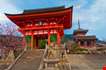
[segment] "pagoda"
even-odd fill
[[[50,40],[50,36],[54,34],[57,36],[57,43],[59,46],[62,37],[64,34],[64,29],[68,29],[72,27],[72,15],[73,7],[64,8],[66,7],[62,6],[59,6],[61,7],[55,7],[42,9],[38,9],[24,10],[24,12],[20,14],[7,14],[6,12],[6,16],[18,26],[20,27],[19,30],[20,31],[22,32],[24,36],[31,36],[31,40],[30,45],[31,48],[38,48],[38,40],[41,39],[47,39],[48,44],[49,46],[51,42]]]
[[[73,34],[73,38],[76,43],[77,43],[80,48],[95,48],[96,46],[96,36],[94,35],[86,35],[88,31],[88,30],[80,28],[80,23],[78,19],[78,29],[76,30],[74,30]]]

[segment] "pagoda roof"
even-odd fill
[[[90,36],[74,36],[74,38],[80,39],[84,39],[88,40],[91,39],[89,40],[93,39],[96,40],[96,36],[94,35]]]
[[[89,31],[81,28],[76,29],[78,30],[74,30],[74,35],[80,33],[84,33],[85,34]]]
[[[12,14],[4,13],[8,16],[14,16],[18,15],[19,17],[19,15],[32,14],[37,14],[44,13],[53,12],[62,11],[73,7],[65,8],[65,6],[60,6],[58,7],[53,7],[49,8],[51,7],[47,8],[43,8],[37,9],[32,9],[24,10],[23,13],[17,14]]]
[[[36,22],[36,23],[40,21],[47,22],[47,23],[55,21],[56,22],[60,23],[58,19],[62,20],[61,21],[61,24],[63,24],[64,28],[67,29],[72,27],[72,18],[73,6],[71,7],[65,8],[65,6],[61,6],[59,7],[46,8],[42,9],[36,9],[24,10],[24,12],[20,14],[9,14],[5,13],[7,17],[11,20],[17,25],[20,27],[23,27],[26,23],[35,22]]]
[[[34,13],[41,13],[48,12],[52,12],[59,11],[65,9],[65,6],[59,6],[61,7],[56,7],[48,8],[36,9],[24,10],[23,14],[27,14]]]

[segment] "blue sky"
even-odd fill
[[[42,8],[53,7],[65,5],[67,7],[69,7],[73,5],[74,6],[73,17],[73,25],[71,29],[67,30],[65,30],[66,35],[67,34],[72,33],[74,29],[78,28],[77,24],[78,20],[78,16],[79,16],[81,27],[82,28],[89,29],[88,35],[96,35],[99,39],[106,40],[106,30],[105,32],[106,24],[106,4],[105,0],[0,0],[0,24],[1,24],[0,28],[2,28],[2,26],[6,26],[8,23],[8,26],[15,26],[15,24],[8,19],[4,14],[4,13],[15,14],[21,13],[24,11],[22,10],[29,9],[33,9]],[[79,3],[80,7],[78,9],[78,5]],[[1,33],[3,31],[1,30],[0,30]],[[4,32],[5,34],[5,29]]]

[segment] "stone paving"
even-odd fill
[[[9,65],[1,64],[0,65],[0,70],[2,70],[6,69]]]
[[[102,66],[105,65],[106,65],[106,54],[69,54],[68,57],[70,60],[72,70],[102,70]]]
[[[37,70],[39,66],[43,53],[43,50],[33,49],[35,50],[30,51],[32,50],[27,51],[19,60],[13,67],[11,70]]]
[[[73,68],[70,70],[102,70],[102,66],[106,65],[106,54],[68,54],[67,57],[68,55],[68,59],[71,64],[71,68]],[[18,61],[13,67],[11,70],[37,70],[39,68],[42,56],[44,54],[44,50],[34,49],[35,50],[30,51],[32,50],[27,51]],[[4,70],[2,68],[6,66],[2,66],[0,65],[1,66],[0,70]]]

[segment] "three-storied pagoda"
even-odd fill
[[[56,7],[43,9],[27,10],[23,10],[25,11],[21,14],[6,14],[7,17],[11,20],[17,25],[21,28],[19,29],[26,37],[27,35],[31,36],[31,41],[30,45],[32,48],[37,47],[38,47],[38,39],[48,39],[48,44],[50,44],[50,35],[52,34],[56,34],[57,36],[57,43],[60,44],[60,40],[61,38],[64,34],[64,29],[68,29],[71,28],[72,24],[72,7],[66,8],[63,6],[60,7]]]
[[[89,30],[87,30],[80,28],[80,23],[78,19],[78,24],[79,26],[77,30],[74,30],[73,34],[73,38],[75,42],[79,45],[80,48],[95,48],[96,46],[96,36],[94,35],[86,35],[88,31]]]

